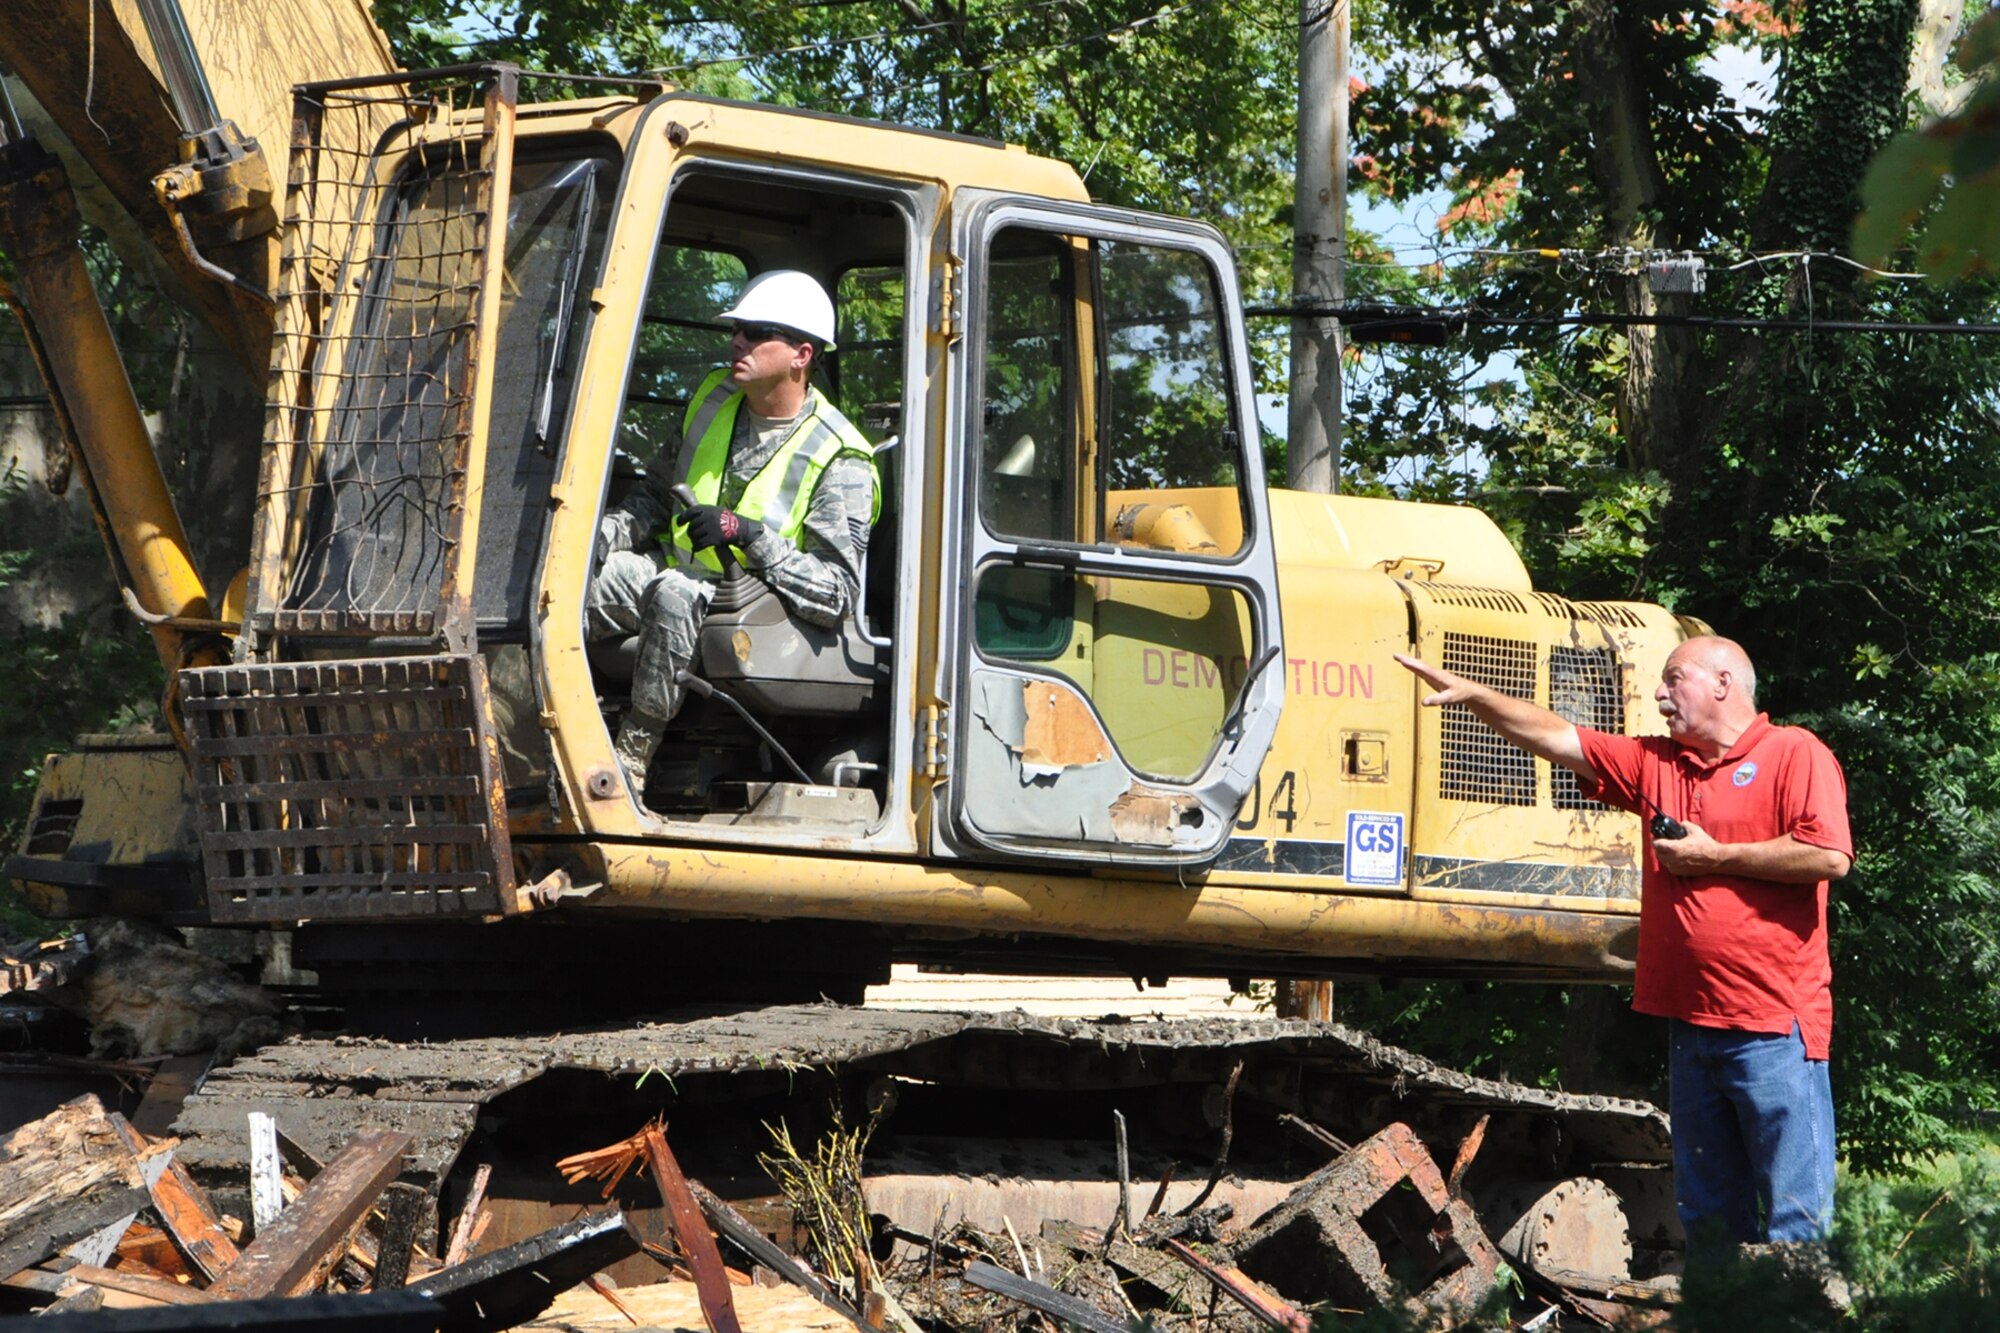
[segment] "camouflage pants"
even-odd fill
[[[677,672],[690,665],[715,584],[667,566],[660,556],[638,552],[614,552],[608,555],[590,587],[586,601],[586,633],[591,642],[639,635],[639,646],[631,693],[633,709],[661,721],[671,720],[681,705],[684,690],[674,682]]]

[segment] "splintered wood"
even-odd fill
[[[442,1267],[415,1242],[417,1220],[430,1214],[427,1194],[395,1183],[411,1139],[402,1132],[365,1130],[323,1166],[291,1149],[290,1162],[299,1169],[279,1176],[278,1208],[254,1237],[241,1245],[242,1223],[218,1214],[201,1188],[172,1157],[177,1140],[149,1138],[87,1094],[0,1139],[0,1283],[15,1304],[39,1305],[39,1313],[218,1304],[329,1293],[391,1293],[406,1282],[417,1289],[394,1307],[396,1316],[435,1316],[434,1324],[493,1324],[482,1311],[532,1318],[565,1288],[638,1249],[618,1213],[604,1214],[455,1267]]]

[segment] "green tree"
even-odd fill
[[[1364,116],[1375,187],[1407,194],[1442,188],[1469,207],[1507,178],[1518,182],[1465,233],[1485,253],[1455,265],[1443,297],[1507,317],[1571,309],[1629,315],[1715,314],[1770,319],[1770,328],[1629,327],[1543,334],[1474,325],[1456,350],[1472,361],[1510,353],[1522,370],[1465,432],[1486,464],[1483,478],[1464,481],[1518,536],[1541,581],[1575,595],[1639,595],[1703,617],[1750,648],[1774,716],[1815,726],[1844,759],[1861,858],[1834,896],[1838,1092],[1849,1159],[1876,1166],[1944,1142],[1957,1109],[1991,1097],[1997,991],[1988,920],[1997,898],[1992,851],[1996,628],[1991,479],[2000,459],[1994,359],[1978,340],[1902,334],[1831,334],[1809,326],[1828,319],[1916,322],[1992,321],[1994,288],[1876,279],[1842,256],[1869,159],[1907,123],[1909,60],[1918,7],[1912,0],[1861,0],[1847,5],[1685,6],[1639,0],[1585,0],[1510,8],[1449,3],[1391,8],[1404,43],[1379,85],[1413,112]],[[1760,51],[1776,64],[1775,100],[1767,112],[1738,109],[1706,69],[1725,43]],[[1705,296],[1654,295],[1641,262],[1645,251],[1700,252],[1709,267]],[[1553,1077],[1555,999],[1495,995],[1507,1031],[1543,1032],[1542,1068]],[[1380,400],[1419,404],[1450,386],[1416,363],[1383,374]],[[1419,1028],[1453,1000],[1398,992],[1390,1017]],[[1350,428],[1392,451],[1393,414]],[[1434,490],[1450,469],[1436,452],[1418,457]],[[1427,87],[1444,93],[1440,115],[1420,115]]]

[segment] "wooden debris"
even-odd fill
[[[1179,1210],[1182,1215],[1192,1214],[1202,1207],[1220,1182],[1226,1170],[1234,1135],[1233,1111],[1235,1094],[1245,1068],[1245,1062],[1239,1059],[1234,1064],[1225,1085],[1222,1096],[1222,1120],[1218,1152],[1212,1165],[1210,1177],[1200,1192]]]
[[[1080,1299],[1066,1294],[1046,1284],[1023,1277],[983,1261],[974,1261],[967,1265],[964,1276],[969,1284],[1030,1306],[1093,1333],[1138,1333],[1138,1326],[1120,1318],[1116,1318]]]
[[[712,1333],[742,1333],[715,1240],[666,1141],[662,1127],[657,1121],[643,1132],[648,1162],[672,1218],[677,1239],[686,1256],[702,1299],[702,1309]]]
[[[1292,1113],[1281,1113],[1277,1118],[1279,1124],[1303,1140],[1324,1148],[1337,1156],[1352,1151],[1353,1146],[1320,1126]]]
[[[179,1163],[169,1160],[164,1171],[149,1183],[149,1196],[165,1230],[179,1250],[207,1282],[213,1282],[239,1258],[239,1249],[225,1232],[204,1194]],[[136,1128],[112,1116],[113,1125],[135,1156],[144,1152],[150,1143]]]
[[[635,1327],[639,1325],[641,1321],[621,1295],[615,1285],[601,1274],[592,1274],[585,1279],[585,1284],[616,1309]]]
[[[1485,1133],[1490,1120],[1490,1114],[1482,1114],[1462,1141],[1446,1181],[1447,1192],[1454,1198],[1462,1197],[1462,1183],[1465,1175],[1483,1144]]]
[[[159,1061],[148,1080],[141,1102],[130,1118],[133,1128],[153,1138],[166,1138],[173,1122],[187,1098],[199,1088],[213,1060],[212,1053],[167,1057]]]
[[[73,1316],[95,1312],[101,1309],[104,1304],[104,1293],[102,1289],[86,1285],[81,1285],[73,1288],[40,1311],[41,1315]],[[67,1322],[62,1326],[66,1329],[76,1326]]]
[[[80,1264],[64,1271],[60,1276],[108,1290],[144,1297],[163,1304],[186,1305],[210,1303],[223,1299],[210,1291],[183,1284],[160,1276],[131,1271],[124,1268],[115,1269]]]
[[[111,1261],[107,1266],[119,1268],[136,1265],[159,1272],[163,1275],[179,1281],[191,1276],[193,1272],[167,1230],[136,1221],[124,1232],[115,1245]]]
[[[476,1170],[464,1205],[459,1215],[443,1258],[444,1266],[449,1268],[464,1262],[469,1256],[481,1228],[480,1219],[484,1212],[485,1195],[492,1175],[491,1164],[483,1164]],[[608,1187],[605,1196],[609,1197]]]
[[[285,1207],[282,1164],[277,1150],[277,1132],[275,1118],[263,1112],[249,1112],[248,1119],[250,1154],[250,1188],[252,1208],[252,1226],[259,1235],[276,1221]]]
[[[1156,1249],[1141,1247],[1123,1239],[1106,1245],[1093,1229],[1076,1227],[1072,1224],[1045,1220],[1041,1232],[1043,1239],[1078,1255],[1099,1255],[1117,1273],[1138,1284],[1139,1294],[1168,1308],[1193,1309],[1207,1303],[1201,1297],[1214,1289],[1204,1278]]]
[[[553,1333],[610,1333],[631,1328],[633,1318],[644,1328],[667,1330],[699,1329],[703,1326],[698,1293],[691,1281],[673,1281],[618,1289],[619,1305],[614,1305],[586,1283],[558,1295],[545,1313],[521,1327]],[[823,1307],[801,1289],[787,1286],[775,1288],[750,1288],[738,1294],[737,1309],[745,1333],[841,1333],[852,1326],[844,1317]]]
[[[401,1182],[389,1185],[383,1196],[383,1226],[377,1250],[374,1284],[375,1290],[393,1290],[405,1286],[409,1276],[412,1256],[420,1226],[431,1213],[429,1196],[421,1187]]]
[[[400,1168],[403,1155],[411,1141],[409,1135],[389,1130],[360,1134],[268,1228],[263,1228],[237,1261],[210,1289],[230,1300],[295,1293],[344,1255],[346,1237]]]
[[[86,1094],[0,1139],[0,1273],[15,1273],[102,1229],[106,1224],[134,1214],[148,1199],[140,1165],[94,1095]]]
[[[1200,1255],[1182,1241],[1168,1240],[1165,1247],[1183,1262],[1196,1269],[1268,1326],[1284,1333],[1310,1333],[1309,1321],[1303,1313],[1269,1292],[1248,1276],[1235,1268],[1217,1264]]]
[[[90,957],[89,945],[79,936],[64,939],[45,940],[33,945],[0,952],[0,994],[53,990],[67,983]]]
[[[868,1327],[854,1309],[815,1274],[756,1229],[731,1206],[696,1182],[689,1181],[689,1188],[710,1223],[716,1231],[758,1262],[809,1293],[823,1306],[863,1329]]]

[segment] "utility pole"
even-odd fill
[[[1294,208],[1293,304],[1331,307],[1344,299],[1349,92],[1348,62],[1349,0],[1301,0],[1297,148]],[[1332,317],[1293,317],[1288,440],[1288,479],[1291,489],[1326,494],[1336,493],[1342,431],[1340,326]],[[1332,1017],[1332,982],[1300,980],[1278,982],[1275,1008],[1280,1017],[1327,1021]]]
[[[1348,0],[1301,0],[1297,150],[1294,209],[1294,304],[1331,306],[1344,300],[1349,94],[1348,57],[1350,11]],[[1292,489],[1322,493],[1337,491],[1341,436],[1341,334],[1336,319],[1295,317],[1292,334],[1288,443],[1288,478]]]

